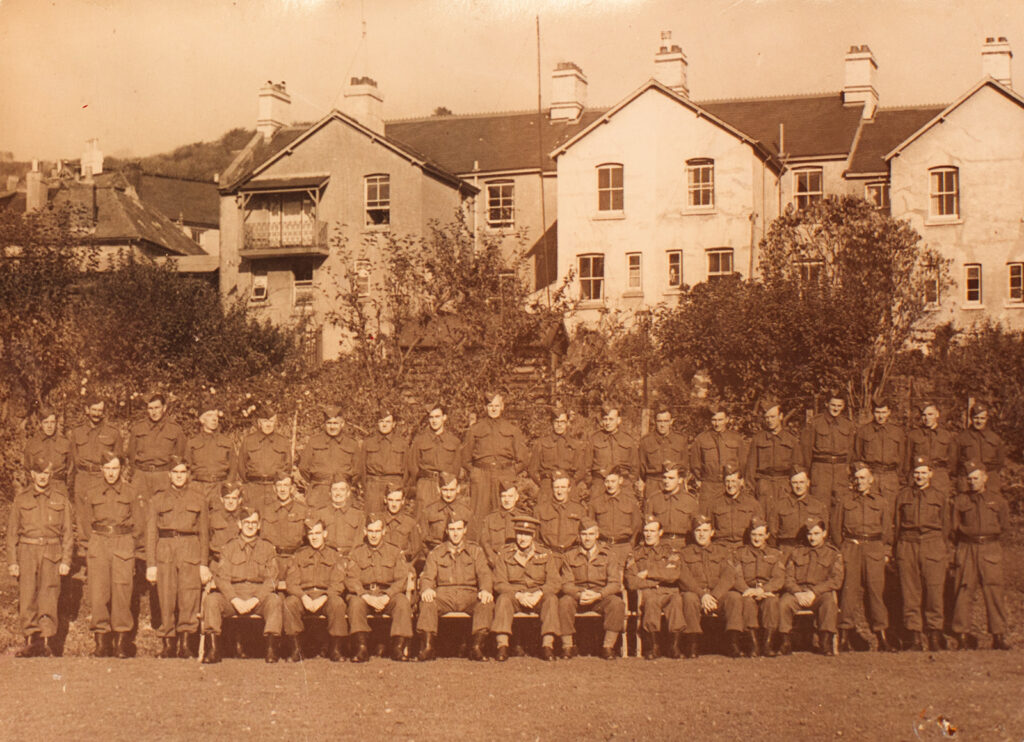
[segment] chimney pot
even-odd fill
[[[275,133],[285,126],[288,122],[290,107],[290,96],[286,91],[284,82],[276,84],[269,80],[260,90],[258,97],[258,114],[256,130],[262,135],[265,142],[269,141]]]
[[[348,85],[337,108],[363,125],[377,133],[384,134],[385,130],[382,112],[382,98],[375,80],[367,76],[351,77]]]
[[[984,76],[991,77],[1001,84],[1007,87],[1012,87],[1012,51],[1006,37],[987,37],[982,49],[982,72]]]
[[[654,59],[654,79],[684,97],[688,97],[687,70],[688,65],[686,57],[679,44],[662,43]],[[672,31],[661,31],[661,41],[666,42],[671,41]]]
[[[873,118],[879,102],[879,98],[876,86],[877,68],[877,63],[868,45],[852,45],[845,58],[845,64],[844,85],[842,93],[844,105],[862,105],[862,118],[869,120]]]

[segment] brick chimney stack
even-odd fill
[[[1012,88],[1012,51],[1006,37],[988,37],[982,47],[982,70],[984,76],[989,76],[1008,88]]]
[[[382,97],[375,80],[366,76],[350,78],[349,84],[344,91],[341,103],[340,110],[368,128],[380,134],[385,134]]]
[[[571,61],[558,62],[552,74],[552,86],[550,114],[551,120],[575,121],[579,119],[585,107],[586,103],[588,84],[587,78],[580,67]]]
[[[844,85],[842,93],[844,105],[863,105],[862,114],[863,119],[872,119],[879,103],[879,97],[876,86],[878,65],[868,45],[852,45],[845,57],[845,66]]]
[[[654,78],[659,82],[685,97],[689,96],[687,77],[688,65],[687,59],[679,45],[671,43],[672,31],[662,31],[659,49],[655,56],[654,63],[655,69]]]
[[[288,123],[291,99],[286,90],[285,81],[276,84],[268,80],[266,84],[260,89],[258,99],[258,115],[256,129],[263,136],[264,142],[269,141],[274,135],[278,131]]]

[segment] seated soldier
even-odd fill
[[[780,614],[779,631],[781,638],[779,653],[787,656],[792,650],[790,635],[795,614],[804,608],[814,611],[816,630],[820,632],[820,645],[825,655],[835,656],[835,637],[838,620],[838,603],[837,592],[843,584],[844,568],[842,556],[837,548],[825,541],[828,533],[824,518],[812,518],[805,525],[808,545],[795,548],[787,562],[784,592],[780,599]]]
[[[631,590],[639,591],[642,614],[641,625],[643,656],[647,659],[655,659],[658,655],[656,643],[663,615],[666,619],[671,639],[669,657],[679,658],[678,639],[684,625],[681,594],[678,586],[680,575],[680,555],[662,542],[663,530],[655,515],[646,517],[642,531],[643,543],[634,548],[627,561],[625,569],[626,586]]]
[[[570,499],[571,482],[568,473],[557,471],[552,474],[552,497],[550,501],[539,505],[536,510],[536,515],[540,523],[540,533],[543,543],[556,554],[561,554],[572,547],[577,543],[580,520],[588,515],[587,506]]]
[[[806,468],[800,465],[793,465],[789,482],[789,493],[770,502],[767,515],[768,530],[787,560],[794,548],[807,545],[806,524],[809,519],[820,519],[827,522],[829,517],[828,506],[822,500],[809,496],[811,484]]]
[[[621,595],[622,589],[621,575],[623,567],[617,554],[608,543],[599,543],[600,529],[597,521],[588,517],[581,520],[578,545],[563,555],[561,576],[562,582],[559,602],[563,655],[567,658],[575,655],[573,640],[575,633],[575,620],[577,611],[595,611],[603,617],[604,633],[600,657],[611,661],[616,657],[614,646],[624,625],[625,605]],[[567,646],[572,647],[572,651],[565,650]]]
[[[392,640],[391,655],[395,661],[406,661],[407,642],[412,635],[412,610],[406,592],[411,568],[401,550],[387,541],[383,514],[371,512],[366,515],[364,530],[364,541],[350,552],[346,569],[346,587],[349,594],[348,602],[350,630],[357,644],[353,662],[366,662],[369,658],[368,637],[370,630],[367,615],[370,610],[377,614],[389,613],[391,617],[390,635]]]
[[[352,487],[346,474],[336,474],[330,486],[329,495],[330,501],[324,506],[313,510],[309,517],[313,519],[322,520],[325,524],[328,535],[327,546],[336,550],[343,556],[347,556],[351,549],[361,542],[364,522],[364,512],[352,504]]]
[[[515,532],[513,526],[513,519],[526,513],[518,507],[520,497],[518,489],[514,481],[504,480],[499,483],[499,508],[488,514],[485,518],[481,530],[481,544],[487,555],[489,563],[493,569],[498,552],[507,544],[515,543]]]
[[[540,614],[542,643],[541,658],[548,661],[554,660],[554,639],[559,630],[557,596],[559,588],[559,560],[545,546],[535,543],[539,521],[527,514],[514,517],[515,543],[503,545],[495,557],[493,578],[496,597],[491,631],[496,635],[496,661],[507,661],[514,613],[519,610]]]
[[[305,522],[309,509],[295,497],[295,486],[289,473],[281,471],[275,475],[274,488],[275,500],[264,504],[260,509],[261,517],[261,537],[272,544],[276,548],[279,572],[278,582],[283,583],[290,562],[295,554],[305,543]]]
[[[218,484],[219,500],[209,500],[209,538],[210,558],[211,564],[219,558],[222,547],[237,536],[238,532],[237,519],[237,511],[241,503],[242,486],[240,482],[230,481]]]
[[[275,591],[278,579],[278,569],[275,546],[259,537],[260,516],[258,511],[242,505],[237,512],[239,536],[222,547],[220,560],[212,570],[217,589],[208,596],[203,617],[204,630],[207,635],[208,647],[203,657],[203,663],[215,663],[221,660],[220,641],[223,616],[257,614],[263,616],[266,641],[266,662],[271,663],[278,662],[277,641],[282,631],[282,599]]]
[[[336,550],[326,546],[327,531],[322,520],[310,520],[305,523],[308,544],[299,550],[289,564],[285,577],[286,593],[284,600],[284,633],[291,645],[288,659],[294,662],[302,660],[300,636],[305,627],[304,615],[325,615],[327,619],[327,629],[329,638],[328,657],[333,663],[342,660],[341,641],[348,633],[345,602],[343,596],[345,589],[345,558]]]
[[[604,476],[604,492],[591,498],[591,511],[598,526],[602,542],[610,546],[616,554],[618,563],[624,565],[642,527],[643,517],[636,497],[631,493],[622,491],[627,471],[624,467],[615,467]]]
[[[423,536],[425,548],[428,552],[442,543],[446,536],[446,524],[457,514],[461,516],[464,522],[468,522],[470,515],[470,506],[465,496],[461,494],[459,482],[455,474],[448,472],[441,472],[438,476],[439,498],[424,507],[420,514],[420,525]]]
[[[724,615],[727,640],[727,653],[732,657],[740,656],[739,638],[742,634],[743,624],[742,600],[735,588],[737,579],[731,562],[732,550],[725,546],[713,542],[715,531],[709,518],[702,515],[697,518],[693,534],[695,543],[687,545],[681,552],[680,584],[682,593],[682,604],[686,626],[685,653],[688,658],[696,657],[698,638],[702,632],[701,615]]]
[[[660,493],[647,493],[645,512],[646,517],[654,517],[662,527],[664,534],[662,541],[678,552],[685,546],[687,539],[692,532],[695,520],[700,513],[698,498],[686,488],[682,477],[684,470],[680,464],[666,460],[662,465],[662,488]]]
[[[737,583],[735,589],[741,593],[744,622],[750,638],[750,656],[777,656],[774,647],[774,636],[778,629],[779,619],[779,593],[785,582],[785,560],[780,550],[767,546],[769,535],[765,521],[759,518],[753,518],[748,538],[750,542],[735,553]]]
[[[457,513],[448,521],[446,529],[448,541],[435,547],[428,556],[420,580],[420,601],[417,627],[422,637],[422,644],[418,657],[419,661],[429,661],[435,658],[434,640],[437,634],[439,614],[456,611],[471,611],[473,641],[470,658],[477,661],[484,660],[483,645],[493,620],[494,600],[492,589],[493,578],[482,547],[465,539],[467,523],[461,513]]]
[[[765,515],[764,510],[753,494],[747,491],[739,467],[733,464],[726,464],[722,470],[724,493],[712,498],[708,504],[707,509],[715,535],[716,544],[724,545],[734,552],[743,546],[745,535],[749,529],[753,518],[763,519]]]

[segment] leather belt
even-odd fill
[[[959,538],[969,543],[977,544],[994,543],[999,542],[1000,538],[999,534],[993,535],[982,535],[974,536],[961,533],[959,534]]]
[[[147,472],[170,471],[170,466],[166,464],[158,465],[150,465],[136,464],[134,468],[140,471]]]
[[[285,555],[290,556],[295,554],[301,547],[290,547],[292,548],[275,547],[278,555]]]
[[[826,463],[833,464],[846,463],[848,457],[846,454],[838,455],[814,454],[812,457],[812,463]]]
[[[477,468],[490,469],[508,468],[513,466],[512,462],[506,459],[494,460],[479,459],[472,462],[472,466]],[[496,457],[487,457],[493,459]]]
[[[881,534],[868,535],[856,534],[848,535],[844,534],[844,539],[854,543],[869,542],[879,542],[882,538]]]
[[[60,539],[55,537],[39,537],[35,538],[31,537],[19,537],[18,542],[19,544],[32,545],[56,545],[61,543]]]
[[[133,533],[133,526],[125,525],[110,526],[95,522],[91,524],[91,530],[93,534],[104,535],[128,535]]]
[[[910,530],[901,532],[899,539],[901,542],[912,543],[920,543],[924,541],[941,538],[942,534],[941,530],[929,529],[922,530]]]
[[[181,537],[192,536],[198,536],[198,531],[185,531],[174,529],[170,529],[158,528],[158,538],[171,538],[181,536]]]
[[[363,586],[364,590],[369,592],[378,591],[382,592],[386,590],[390,585],[383,583],[372,582],[374,583],[368,583]]]

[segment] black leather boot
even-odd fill
[[[925,647],[922,632],[918,631],[911,631],[912,638],[908,649],[911,651],[924,651]]]
[[[406,655],[407,641],[406,637],[401,637],[397,636],[392,639],[391,657],[394,661],[405,662],[409,659]]]
[[[220,635],[212,633],[206,633],[205,638],[204,651],[202,661],[203,664],[214,664],[221,662],[221,640]]]
[[[1012,649],[1012,646],[1003,634],[993,634],[992,639],[992,649],[997,650],[1008,650]]]
[[[778,654],[785,656],[792,655],[792,645],[790,633],[786,632],[780,634],[781,637],[778,650]]]
[[[357,643],[357,647],[352,661],[358,663],[366,663],[369,659],[369,650],[367,642],[367,632],[358,632],[353,635]]]
[[[853,643],[851,636],[854,630],[848,629],[839,629],[839,651],[844,652],[850,652],[854,650]]]
[[[698,655],[698,645],[700,634],[693,633],[684,635],[684,654],[687,659],[695,659]]]
[[[681,632],[670,632],[670,642],[668,654],[668,657],[674,659],[679,659],[682,655],[680,648]]]
[[[343,656],[341,648],[342,642],[342,637],[331,636],[329,640],[328,659],[332,662],[339,662],[343,660]]]
[[[423,632],[421,635],[421,646],[417,658],[420,662],[430,661],[435,659],[436,654],[434,646],[434,642],[435,634],[431,632]]]
[[[656,636],[654,633],[646,631],[641,631],[642,655],[644,659],[652,660],[657,658]]]
[[[836,656],[837,653],[835,635],[829,631],[822,631],[820,634],[820,643],[822,654],[826,656]]]
[[[484,658],[483,644],[487,637],[489,632],[485,630],[474,633],[472,644],[470,651],[470,659],[474,661],[484,661],[485,657]]]
[[[303,658],[302,655],[300,643],[298,636],[287,636],[283,638],[285,645],[285,651],[289,662],[301,662]]]
[[[177,655],[176,637],[161,637],[162,649],[157,655],[157,657],[162,659],[171,658],[175,658]]]
[[[277,645],[279,638],[277,635],[265,634],[266,646],[265,662],[270,663],[277,663],[279,659],[278,649]]]
[[[927,638],[929,651],[941,651],[943,648],[943,634],[941,630],[933,630],[928,630]]]
[[[117,659],[125,659],[131,657],[131,646],[129,634],[128,632],[117,632],[116,651],[115,651]]]
[[[737,658],[743,655],[740,646],[740,638],[741,632],[737,631],[727,631],[727,653],[728,657]]]
[[[40,648],[42,641],[37,633],[25,638],[25,645],[15,653],[15,657],[20,658],[28,658],[40,656]]]
[[[110,636],[109,632],[95,632],[94,635],[95,646],[92,655],[94,657],[110,657]]]
[[[775,657],[778,653],[775,647],[775,639],[776,631],[769,629],[765,629],[762,649],[764,656],[769,657]]]
[[[899,649],[895,642],[889,638],[885,630],[875,631],[877,642],[876,650],[880,652],[888,651],[889,652],[897,652]]]
[[[759,657],[762,653],[757,629],[751,629],[748,631],[749,639],[749,657]]]

